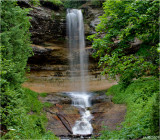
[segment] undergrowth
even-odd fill
[[[5,120],[6,121],[2,123],[5,124],[6,124],[6,130],[8,131],[4,136],[3,134],[2,139],[55,139],[53,140],[58,139],[52,132],[46,131],[45,126],[47,122],[47,119],[44,112],[42,111],[43,107],[46,107],[46,105],[41,103],[38,99],[38,93],[32,91],[28,89],[24,88],[25,89],[20,89],[19,92],[19,96],[15,96],[13,95],[18,95],[17,93],[15,94],[12,91],[11,94],[12,101],[5,110],[8,114],[7,115],[3,114],[2,113],[3,120]],[[14,102],[13,100],[14,97]]]
[[[40,93],[38,94],[42,97],[46,97],[47,95],[47,93]]]
[[[60,1],[62,0],[45,0],[43,1],[54,3],[52,4],[59,6],[64,4]]]
[[[122,127],[121,130],[116,130],[112,131],[105,129],[102,133],[101,139],[130,139],[141,138],[149,136],[158,136],[159,134],[159,84],[158,79],[154,77],[149,77],[151,78],[142,78],[134,81],[125,89],[122,88],[120,84],[112,86],[109,90],[108,89],[107,95],[113,95],[113,102],[118,104],[122,104],[122,103],[127,105],[127,113],[125,119],[126,120],[122,123]]]

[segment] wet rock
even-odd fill
[[[73,136],[72,131],[73,126],[74,126],[76,121],[80,119],[80,113],[81,109],[79,109],[71,105],[71,99],[64,93],[51,93],[46,96],[48,97],[39,97],[39,99],[43,102],[48,102],[53,104],[53,106],[49,108],[44,109],[47,115],[48,120],[47,129],[48,130],[53,131],[56,136],[61,137],[80,138],[80,136],[79,135]],[[100,131],[104,130],[104,126],[111,130],[120,129],[121,127],[121,123],[124,119],[126,112],[126,106],[122,104],[115,104],[109,100],[105,97],[107,96],[103,94],[98,94],[92,99],[96,102],[90,107],[86,109],[89,109],[93,117],[91,121],[93,129],[93,136],[97,137],[100,135]],[[88,136],[83,136],[87,138],[91,136],[90,135]],[[106,100],[101,99],[106,98]],[[120,127],[116,127],[119,126],[120,126]]]
[[[52,107],[48,108],[44,108],[45,113],[46,112],[48,120],[47,129],[48,130],[53,131],[55,135],[60,137],[61,136],[67,136],[72,135],[72,127],[74,126],[76,119],[77,121],[80,117],[79,111],[76,107],[72,106],[71,105],[71,100],[66,94],[62,93],[51,93],[44,97],[39,97],[39,99],[41,102],[45,102],[52,103],[53,105]]]
[[[54,104],[52,105],[63,104],[71,104],[72,103],[71,98],[70,98],[66,95],[62,93],[53,93],[49,94],[45,97],[39,97],[39,99],[43,102],[48,102]]]
[[[92,120],[92,124],[94,129],[94,135],[98,135],[100,131],[104,130],[105,128],[102,126],[106,126],[107,128],[107,129],[111,130],[120,129],[121,127],[121,125],[120,125],[123,120],[124,122],[124,118],[126,113],[126,106],[122,104],[115,104],[111,102],[105,103],[107,102],[102,102],[104,103],[101,103],[93,105],[92,110],[91,112],[94,117]],[[117,127],[118,126],[120,127]]]
[[[30,66],[31,70],[35,70],[39,71],[41,70],[54,71],[55,74],[53,75],[61,76],[56,74],[57,73],[63,73],[62,76],[65,75],[69,76],[69,69],[68,50],[65,46],[65,42],[63,41],[54,41],[52,42],[46,42],[42,45],[38,45],[32,44],[31,46],[33,50],[34,55],[28,59],[28,65]],[[89,54],[89,63],[90,61],[89,67],[89,71],[93,71],[94,72],[98,70],[97,68],[98,63],[92,56],[93,50],[91,47],[87,47],[86,49]],[[65,73],[67,74],[64,74]]]
[[[112,108],[114,104],[112,103],[114,102],[103,102],[95,104],[94,104],[91,109],[91,113],[93,114],[98,113],[105,113],[108,109]]]
[[[46,48],[36,45],[33,44],[31,47],[32,47],[34,54],[35,55],[49,55],[49,54],[52,50],[53,49]]]
[[[66,128],[64,124],[64,121],[68,126],[68,127],[72,128],[74,125],[77,119],[78,120],[80,117],[79,112],[77,108],[73,106],[67,104],[63,104],[62,107],[62,108],[57,107],[53,107],[49,109],[49,111],[46,110],[47,114],[48,121],[47,130],[49,130],[53,132],[54,132],[55,135],[60,137],[64,136],[68,136],[72,134],[66,129]],[[62,114],[61,115],[63,119],[63,122],[60,118],[58,114]]]
[[[58,73],[66,73],[66,75],[68,75],[67,72],[68,74],[67,69],[68,71],[69,67],[68,65],[55,65],[45,64],[41,65],[33,64],[29,64],[29,65],[32,71],[33,70],[34,72],[34,69],[37,73],[43,71],[41,72],[45,71],[47,73],[48,71],[48,74],[47,74],[42,77],[50,77],[51,76],[52,78],[53,75],[59,77],[57,76],[62,76]],[[53,74],[49,75],[51,70],[53,72],[51,73]]]
[[[95,94],[97,95],[92,96],[90,99],[91,103],[94,104],[105,102],[111,102],[111,96],[106,96],[105,94],[101,95]]]

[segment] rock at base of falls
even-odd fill
[[[47,130],[49,130],[53,132],[56,136],[67,136],[72,135],[72,132],[69,132],[73,130],[71,129],[74,125],[77,119],[78,120],[80,117],[79,112],[77,108],[68,104],[65,104],[61,105],[56,105],[52,107],[47,110],[46,109],[48,121]]]
[[[126,106],[122,104],[115,104],[112,102],[101,102],[103,103],[94,104],[92,107],[91,112],[94,118],[92,120],[93,129],[94,131],[93,130],[94,135],[98,135],[100,131],[104,130],[105,128],[102,126],[107,126],[107,129],[111,130],[115,130],[116,128],[116,130],[121,128],[121,122],[125,121],[124,120],[124,119],[126,112]],[[118,126],[120,127],[117,127]]]
[[[56,136],[61,137],[68,137],[79,138],[82,136],[78,135],[74,136],[67,130],[73,128],[77,120],[79,120],[81,116],[80,115],[80,110],[77,108],[71,105],[71,99],[64,94],[62,93],[51,93],[46,97],[40,97],[39,99],[43,102],[48,102],[53,104],[53,106],[49,108],[44,109],[47,115],[48,120],[47,129],[48,130],[52,131]],[[105,129],[104,128],[103,126],[107,126],[107,128],[111,130],[119,129],[122,127],[117,128],[117,127],[124,119],[126,112],[126,106],[124,105],[118,104],[114,104],[111,100],[107,100],[109,98],[107,97],[106,96],[106,100],[101,100],[101,102],[98,97],[96,102],[96,96],[94,99],[94,103],[89,109],[93,117],[94,118],[90,121],[93,127],[93,136],[97,136],[101,133],[99,132]],[[90,135],[85,136],[89,138]],[[60,113],[60,118],[59,116]]]

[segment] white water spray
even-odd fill
[[[89,110],[86,109],[86,108],[91,106],[90,100],[88,99],[92,96],[90,95],[92,94],[80,92],[71,92],[67,94],[71,97],[72,101],[72,105],[80,109],[80,111],[81,119],[77,121],[76,122],[73,128],[72,129],[74,135],[87,135],[91,134],[93,130],[92,126],[90,122],[93,117],[92,116]]]
[[[90,122],[93,117],[92,116],[89,110],[85,109],[91,106],[89,99],[91,96],[91,94],[88,94],[87,91],[88,83],[86,78],[88,75],[88,55],[85,49],[84,32],[83,16],[81,10],[73,9],[68,9],[67,12],[67,24],[68,42],[69,50],[70,70],[70,74],[72,85],[71,89],[75,92],[70,92],[68,93],[72,100],[72,105],[73,105],[80,109],[81,119],[76,121],[75,125],[72,129],[74,135],[87,135],[92,134],[93,129],[91,124]]]

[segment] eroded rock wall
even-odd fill
[[[63,40],[65,39],[66,31],[66,27],[65,14],[66,12],[63,6],[59,7],[50,3],[42,3],[43,2],[42,0],[40,5],[36,6],[29,3],[29,0],[25,0],[23,1],[19,1],[18,4],[20,7],[25,8],[31,8],[33,9],[29,12],[28,16],[32,17],[31,18],[30,23],[31,21],[30,33],[31,31],[31,40],[33,44],[42,44],[46,41],[49,41],[53,39],[58,39],[56,40],[63,39]]]
[[[43,3],[43,1],[40,2],[42,3],[38,6],[33,5],[29,3],[29,0],[25,0],[23,1],[19,1],[18,4],[23,8],[32,8],[28,16],[32,17],[31,18],[31,29],[30,27],[32,45],[31,46],[33,49],[34,54],[33,56],[29,58],[28,63],[31,70],[38,71],[55,71],[55,74],[61,72],[62,77],[63,76],[67,75],[69,67],[68,55],[68,51],[66,37],[66,9],[62,6],[57,7],[50,3]],[[87,36],[92,34],[95,33],[95,26],[101,21],[97,18],[103,14],[102,8],[98,8],[94,7],[88,2],[80,7],[82,10],[84,17],[85,36],[87,39]],[[97,60],[92,57],[92,55],[94,51],[91,46],[91,42],[86,39],[86,48],[89,53],[89,63],[90,61],[89,69],[91,73],[96,73],[95,75],[100,74],[99,69],[97,69]]]
[[[32,18],[30,22],[31,22],[31,26],[30,30],[32,37],[31,35],[31,40],[33,44],[42,44],[47,41],[47,42],[51,40],[65,40],[66,34],[66,9],[62,6],[57,6],[52,4],[48,2],[41,1],[41,5],[37,6],[30,4],[28,0],[21,1],[19,0],[18,5],[23,8],[32,8],[32,9],[29,14],[30,17]],[[103,13],[103,11],[101,7],[96,8],[89,2],[88,2],[80,7],[80,10],[81,8],[84,16],[85,36],[87,37],[87,36],[95,33],[95,28],[100,21],[98,17],[102,15]],[[87,42],[90,42],[86,40],[86,45],[91,44],[91,42],[89,43]]]

